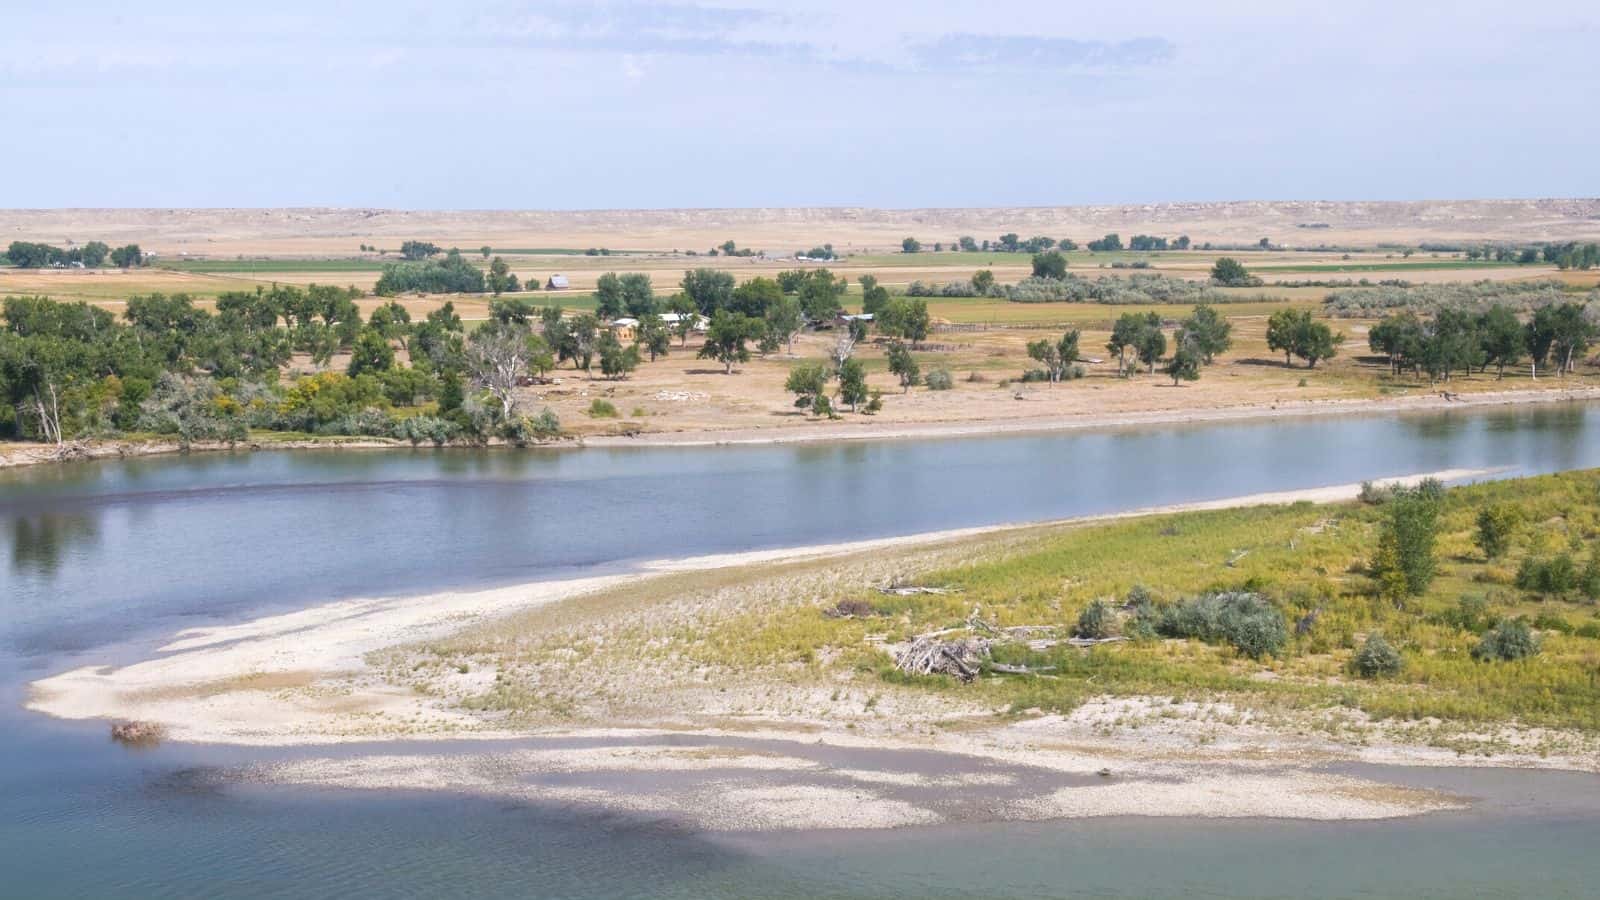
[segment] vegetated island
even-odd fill
[[[1097,519],[655,563],[637,572],[407,599],[350,600],[231,626],[186,630],[143,663],[75,670],[35,682],[28,705],[56,716],[146,721],[173,739],[258,744],[484,739],[430,749],[331,755],[249,768],[236,774],[269,782],[458,790],[677,816],[708,828],[882,827],[936,822],[1120,814],[1377,818],[1468,805],[1447,793],[1401,787],[1359,764],[1539,766],[1600,769],[1600,691],[1593,662],[1600,647],[1600,470],[1444,488],[1431,477],[1270,495]]]

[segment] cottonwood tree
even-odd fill
[[[639,349],[636,343],[624,346],[613,331],[607,329],[599,338],[597,346],[603,376],[608,379],[624,379],[639,366],[640,359]]]
[[[686,271],[681,284],[683,294],[687,296],[699,314],[709,317],[719,310],[728,308],[731,304],[735,286],[735,279],[731,273],[708,268],[699,268]]]
[[[760,325],[759,321],[750,319],[742,313],[720,309],[712,316],[705,342],[698,353],[698,358],[714,359],[724,365],[725,374],[731,374],[735,363],[747,362],[751,356],[746,342],[757,336]]]
[[[1201,355],[1191,341],[1180,339],[1175,353],[1163,368],[1163,372],[1172,378],[1175,388],[1181,380],[1194,381],[1200,378]]]
[[[643,347],[649,353],[650,361],[655,362],[657,358],[669,354],[671,334],[660,315],[651,313],[642,316],[636,333],[638,345]]]
[[[898,378],[904,392],[919,382],[920,378],[920,369],[911,351],[902,342],[894,341],[889,345],[886,355],[889,372]]]
[[[931,320],[925,300],[898,297],[890,300],[876,316],[875,323],[878,327],[879,332],[888,336],[908,340],[914,348],[927,337],[931,324]]]
[[[863,313],[876,315],[888,304],[890,297],[888,290],[880,285],[878,279],[872,275],[863,275],[858,279],[862,290],[862,307]]]
[[[807,408],[819,416],[832,414],[827,398],[827,385],[830,378],[830,371],[821,362],[805,362],[794,366],[790,371],[785,386],[787,391],[796,395],[794,404],[796,408]]]
[[[1034,277],[1042,278],[1063,279],[1067,276],[1067,261],[1065,256],[1059,252],[1052,250],[1048,252],[1037,254],[1032,258],[1032,273]]]
[[[1314,368],[1317,362],[1334,357],[1345,336],[1336,333],[1325,323],[1317,321],[1313,318],[1311,311],[1286,308],[1273,312],[1268,321],[1266,337],[1269,349],[1285,352],[1285,366],[1292,366],[1292,357],[1297,356],[1305,360],[1308,368]]]
[[[793,355],[793,341],[803,324],[802,314],[798,298],[781,294],[766,310],[764,317],[765,333],[775,344],[780,342],[785,344],[787,353]]]
[[[502,422],[512,421],[516,407],[515,388],[528,371],[529,351],[528,342],[529,332],[526,326],[490,322],[475,330],[467,341],[465,357],[468,372],[474,384],[489,392],[499,404],[499,417]]]
[[[1221,257],[1215,261],[1210,274],[1212,282],[1221,286],[1249,286],[1252,282],[1252,278],[1246,268],[1239,260],[1229,257]]]
[[[1440,492],[1437,483],[1424,483],[1415,488],[1397,490],[1386,504],[1386,517],[1380,532],[1378,548],[1370,567],[1383,595],[1397,602],[1425,593],[1436,575],[1435,545],[1437,540]]]
[[[1489,365],[1497,366],[1497,380],[1503,379],[1506,367],[1517,365],[1525,351],[1525,334],[1522,324],[1512,310],[1500,304],[1494,304],[1480,316],[1477,323],[1477,330],[1482,356],[1482,364],[1485,370]]]
[[[1187,344],[1197,353],[1205,364],[1211,364],[1217,356],[1231,347],[1231,324],[1210,305],[1203,304],[1195,307],[1190,316],[1181,323],[1177,338],[1180,345]]]
[[[1052,385],[1059,382],[1068,368],[1075,362],[1079,354],[1079,346],[1080,332],[1075,329],[1065,333],[1059,340],[1041,339],[1027,344],[1027,350],[1029,357],[1043,364]]]
[[[859,405],[867,401],[869,393],[866,382],[866,372],[864,364],[858,359],[851,358],[844,361],[839,368],[838,376],[840,401],[850,404],[852,412],[856,412]]]

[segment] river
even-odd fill
[[[220,783],[205,774],[267,751],[177,745],[133,754],[109,744],[103,723],[61,723],[19,710],[27,681],[80,664],[126,660],[177,629],[344,597],[527,581],[647,559],[797,545],[1107,512],[1455,468],[1500,468],[1516,475],[1600,466],[1600,407],[1566,405],[1516,410],[1321,418],[1004,437],[794,446],[558,450],[239,453],[70,464],[0,472],[0,730],[0,864],[7,896],[440,896],[444,895],[748,897],[1039,896],[1594,896],[1600,865],[1590,851],[1600,834],[1595,778],[1558,773],[1495,773],[1475,811],[1390,823],[1336,824],[1123,820],[907,830],[841,839],[826,833],[779,840],[694,834],[673,826],[453,797],[337,793]],[[1516,806],[1507,799],[1537,795],[1595,800],[1589,804]]]

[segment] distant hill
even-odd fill
[[[914,236],[929,246],[965,235],[992,239],[1005,231],[1085,241],[1113,231],[1121,234],[1190,235],[1196,243],[1252,243],[1264,237],[1283,247],[1496,240],[1526,241],[1600,238],[1600,199],[1535,199],[1531,200],[1345,201],[1269,201],[953,209],[791,208],[531,211],[441,211],[311,208],[257,209],[90,209],[0,210],[0,245],[13,240],[135,242],[163,254],[349,255],[365,242],[395,250],[403,239],[418,238],[472,250],[485,244],[501,248],[600,247],[643,250],[703,249],[730,239],[745,247],[784,252],[830,242],[842,251],[897,250],[903,237]]]

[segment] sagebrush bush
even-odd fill
[[[615,418],[620,415],[614,404],[607,400],[597,398],[593,400],[587,412],[590,417],[597,418]]]
[[[1374,678],[1396,675],[1403,667],[1403,660],[1399,652],[1380,635],[1371,634],[1352,659],[1352,667],[1363,678]]]
[[[1079,616],[1074,631],[1076,637],[1098,640],[1113,636],[1116,630],[1116,614],[1108,604],[1102,600],[1096,599],[1086,606]]]
[[[1225,592],[1205,595],[1160,608],[1156,614],[1155,631],[1163,636],[1189,638],[1212,642],[1226,642],[1245,655],[1255,658],[1280,654],[1287,640],[1287,625],[1281,613],[1261,595],[1250,592]]]
[[[940,368],[929,371],[923,380],[929,390],[940,391],[953,389],[953,377],[948,369]]]
[[[1540,643],[1527,625],[1519,619],[1509,619],[1502,622],[1485,634],[1481,642],[1471,650],[1473,658],[1482,661],[1513,661],[1537,655],[1540,651]]]

